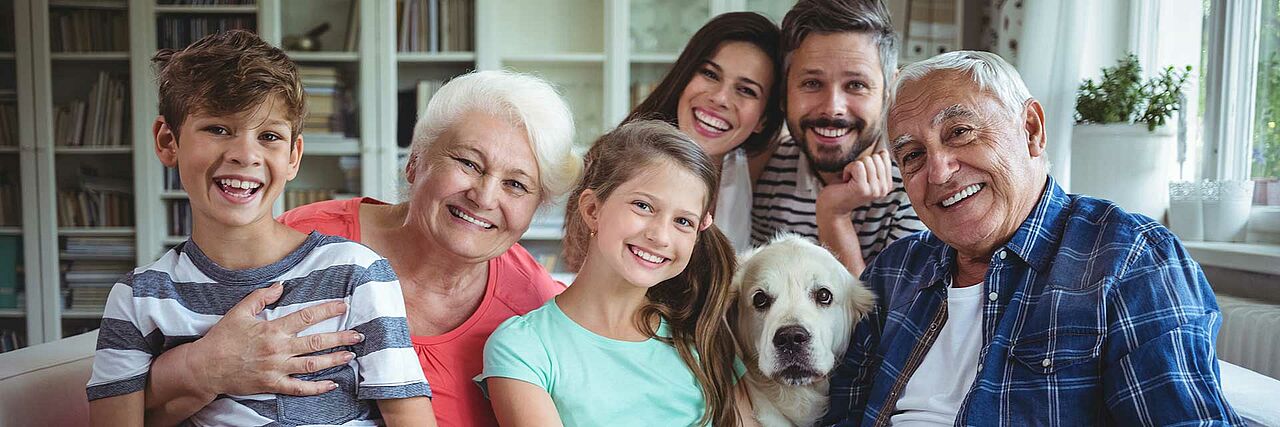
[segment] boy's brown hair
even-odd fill
[[[204,37],[183,49],[160,49],[151,60],[156,69],[159,91],[159,111],[176,137],[187,114],[199,113],[217,116],[231,115],[254,108],[274,95],[284,101],[292,133],[289,138],[292,143],[301,133],[306,110],[306,101],[296,64],[280,49],[270,45],[250,31],[233,30]]]

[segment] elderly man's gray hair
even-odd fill
[[[977,85],[979,89],[993,94],[1004,109],[1015,115],[1020,115],[1027,100],[1031,98],[1030,93],[1017,70],[995,53],[976,51],[954,51],[935,56],[926,60],[907,65],[898,74],[898,78],[891,87],[888,106],[893,107],[899,90],[908,82],[921,79],[930,74],[941,71],[959,71],[969,76]]]

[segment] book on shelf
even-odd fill
[[[107,72],[102,70],[85,99],[77,99],[57,107],[54,114],[55,132],[55,144],[63,146],[105,147],[115,147],[129,145],[126,133],[129,126],[127,122],[128,112],[127,94],[128,90],[126,83]]]
[[[133,225],[133,204],[132,195],[125,193],[78,190],[65,190],[58,193],[58,227],[124,227]]]
[[[317,202],[334,199],[338,191],[331,189],[286,189],[285,200],[285,209],[288,210],[301,206]]]
[[[0,89],[0,147],[11,147],[18,146],[18,125],[16,91],[12,89]]]
[[[20,208],[21,190],[16,184],[18,170],[7,170],[5,171],[0,171],[0,226],[17,226],[21,225],[21,210]],[[10,173],[15,174],[11,178]]]
[[[399,147],[408,147],[411,143],[412,134],[418,118],[424,112],[432,96],[442,87],[445,82],[441,80],[419,80],[413,88],[399,91],[397,101],[398,105],[397,116],[397,143]]]
[[[126,258],[131,259],[135,250],[134,238],[130,236],[122,237],[88,236],[64,237],[60,255],[64,258],[71,259],[121,260]]]
[[[14,7],[0,7],[0,28],[7,28],[7,30],[0,30],[0,52],[14,52],[16,44],[15,32]]]
[[[184,188],[182,187],[179,169],[175,167],[166,167],[163,184],[163,189],[166,191],[184,191]]]
[[[172,200],[168,202],[168,235],[173,236],[190,236],[192,229],[192,220],[189,200]]]
[[[59,9],[50,10],[49,15],[51,27],[50,38],[50,48],[52,52],[123,52],[128,50],[128,18],[125,10],[79,9]]]
[[[314,134],[347,135],[348,114],[354,112],[354,106],[349,97],[349,93],[336,67],[326,66],[298,66],[299,73],[307,99],[307,115],[304,119],[303,129],[306,134]]]
[[[26,346],[26,339],[24,334],[17,330],[5,329],[0,329],[0,352],[6,352],[22,348]]]
[[[661,81],[655,80],[656,81],[633,82],[630,88],[631,106],[633,109],[636,107],[649,96]]]
[[[18,307],[17,297],[20,286],[18,276],[18,268],[19,260],[22,255],[20,236],[0,236],[0,309],[12,309]]]
[[[256,31],[256,17],[251,15],[236,14],[238,15],[221,15],[179,16],[167,15],[158,18],[157,28],[160,48],[169,48],[180,49],[205,36],[234,29],[241,29]]]
[[[397,50],[403,52],[430,52],[469,51],[474,48],[474,15],[475,11],[474,0],[397,0]]]

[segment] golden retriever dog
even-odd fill
[[[829,376],[847,349],[853,325],[867,315],[874,305],[875,295],[863,287],[829,251],[798,235],[780,234],[767,244],[739,255],[739,267],[732,282],[736,292],[735,313],[731,314],[732,328],[742,352],[747,371],[744,378],[756,416],[763,426],[810,426],[819,422],[827,410]]]

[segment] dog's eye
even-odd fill
[[[822,288],[815,291],[813,297],[816,302],[821,305],[830,305],[832,302],[832,294],[827,288]]]
[[[772,302],[772,298],[768,295],[762,291],[757,291],[752,298],[752,303],[755,308],[763,310],[769,307]]]

